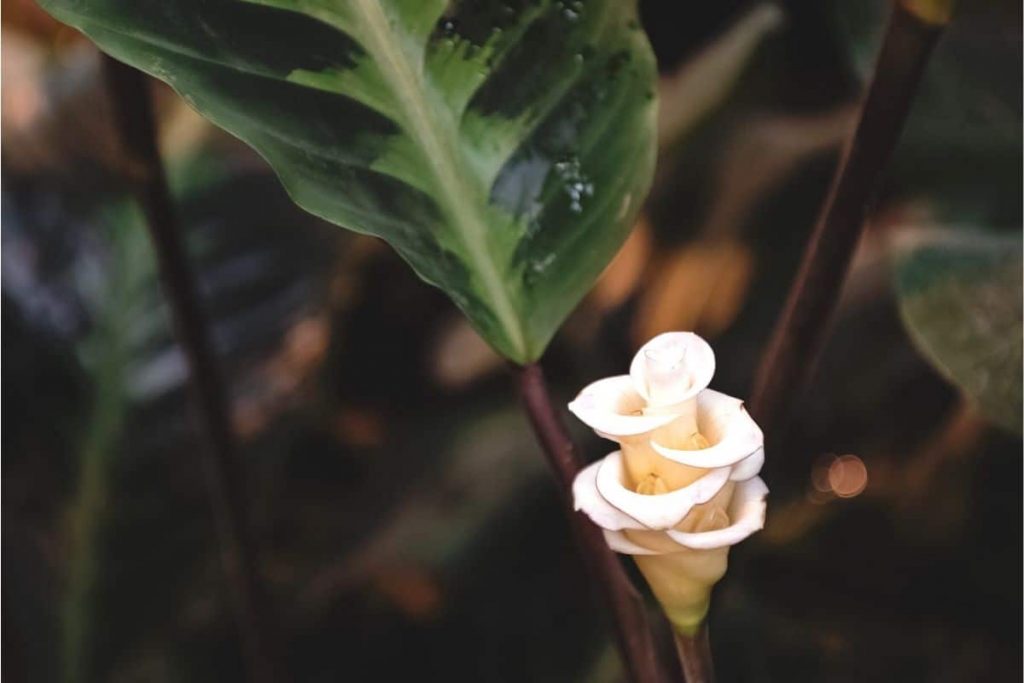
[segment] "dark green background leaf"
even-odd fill
[[[507,357],[520,363],[535,359],[623,241],[648,188],[654,160],[655,68],[650,48],[636,18],[635,3],[621,0],[451,3],[443,0],[184,0],[40,0],[46,10],[89,35],[103,50],[165,81],[208,118],[252,145],[269,161],[295,200],[306,209],[344,227],[385,238],[424,279],[444,289],[491,344]]]
[[[936,367],[975,401],[986,415],[1003,426],[1020,432],[1022,409],[1022,245],[1020,236],[998,236],[975,232],[952,232],[932,230],[908,234],[908,241],[897,250],[897,287],[902,315],[916,344]]]
[[[1020,222],[1019,188],[1022,181],[1022,132],[1020,3],[1013,0],[990,0],[978,3],[958,2],[954,18],[933,52],[888,172],[889,192],[910,196],[929,195],[947,221],[961,221],[973,215],[983,225],[1013,225]],[[878,54],[891,3],[886,0],[830,0],[829,5],[838,34],[842,37],[852,70],[866,82]]]

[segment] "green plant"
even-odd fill
[[[649,186],[654,162],[655,64],[632,3],[528,2],[515,10],[500,2],[449,5],[442,1],[407,2],[371,0],[347,3],[288,0],[249,2],[149,1],[128,5],[110,0],[83,3],[43,0],[43,7],[93,38],[106,52],[166,81],[205,116],[252,145],[270,162],[297,203],[333,223],[388,240],[423,279],[443,289],[496,349],[515,363],[537,360],[553,334],[624,240]]]
[[[902,316],[916,345],[941,373],[960,388],[990,419],[1008,429],[1019,432],[1024,404],[1021,391],[1022,289],[1021,235],[932,229],[905,233],[895,246],[894,255],[897,292]]]
[[[443,289],[496,351],[517,365],[523,402],[566,496],[582,463],[561,425],[536,362],[566,317],[624,241],[651,183],[656,144],[655,64],[632,3],[619,0],[457,3],[440,0],[285,0],[140,2],[127,6],[114,0],[40,0],[55,16],[85,32],[110,55],[164,80],[205,116],[254,147],[267,159],[298,204],[333,223],[387,240],[424,280]],[[776,335],[775,352],[766,359],[754,409],[779,411],[808,372],[861,232],[868,201],[902,127],[917,83],[942,27],[897,7],[854,139],[843,162]],[[132,98],[140,99],[137,85],[117,90],[127,143],[146,170],[141,197],[162,256],[172,296],[187,312],[196,305],[173,231],[146,107],[134,110],[143,121],[133,132]],[[642,681],[663,679],[646,626],[643,607],[597,528],[575,515],[573,526],[612,607],[631,676]],[[201,351],[207,343],[199,317],[179,314],[179,330],[193,356],[193,379],[213,395],[219,391]],[[697,681],[711,676],[706,633],[699,624],[678,643]],[[209,432],[230,452],[222,400],[205,404]],[[240,505],[228,505],[228,546],[242,534]]]

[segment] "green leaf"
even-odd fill
[[[92,330],[79,344],[79,357],[94,381],[94,394],[78,457],[78,475],[76,492],[67,514],[70,528],[70,548],[62,612],[63,626],[63,680],[69,683],[89,680],[95,668],[96,639],[94,629],[97,604],[97,587],[102,568],[101,536],[111,514],[110,493],[122,431],[129,406],[126,377],[133,353],[130,336],[139,318],[147,310],[146,289],[155,283],[155,261],[138,211],[132,204],[120,202],[103,212],[104,238],[109,241],[112,253],[111,267],[102,270],[102,276],[82,286],[84,296],[95,309]]]
[[[517,363],[537,359],[561,322],[592,284],[626,236],[650,183],[655,151],[655,68],[652,53],[636,18],[635,0],[451,2],[436,0],[41,0],[41,5],[59,19],[82,30],[107,52],[167,82],[206,117],[250,144],[269,161],[297,203],[331,222],[388,240],[424,280],[443,288],[495,348]]]
[[[897,290],[902,315],[915,343],[936,368],[974,400],[985,414],[1000,425],[1020,432],[1022,425],[1022,307],[1022,244],[1019,233],[1007,236],[973,232],[924,230],[909,233],[896,250]]]

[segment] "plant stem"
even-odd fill
[[[695,633],[690,635],[685,635],[678,632],[674,632],[676,648],[683,670],[686,683],[714,683],[714,672],[713,661],[710,646],[709,632],[706,619],[701,624]]]
[[[536,362],[516,368],[519,390],[524,408],[558,482],[576,542],[586,565],[612,613],[618,646],[629,678],[636,683],[658,683],[669,680],[661,668],[642,597],[634,587],[615,553],[608,547],[601,530],[582,513],[573,509],[571,485],[584,464],[553,405],[541,367]]]
[[[126,377],[130,361],[130,335],[133,316],[139,309],[146,282],[151,273],[148,261],[135,260],[146,239],[130,222],[112,216],[102,234],[109,244],[113,262],[105,276],[103,287],[94,307],[90,332],[79,344],[83,365],[87,366],[93,382],[90,412],[78,456],[78,471],[75,497],[68,510],[69,530],[66,580],[62,605],[63,645],[61,662],[63,683],[78,683],[94,680],[102,673],[97,667],[96,593],[102,570],[104,530],[116,513],[109,496],[122,448],[123,426],[129,406]]]
[[[147,77],[135,69],[103,55],[104,70],[125,157],[127,179],[143,211],[156,255],[162,287],[170,306],[175,331],[186,358],[193,397],[208,443],[200,455],[219,539],[221,559],[228,582],[249,679],[262,683],[280,679],[283,672],[278,666],[278,650],[267,611],[268,605],[259,573],[255,538],[249,525],[243,473],[230,420],[226,387],[218,370],[207,324],[202,313],[196,282],[191,271],[156,140],[156,132]]]
[[[773,433],[783,426],[792,405],[798,397],[809,376],[824,340],[857,244],[864,228],[867,212],[884,168],[897,142],[932,50],[945,25],[926,21],[897,2],[893,7],[870,87],[861,109],[858,124],[846,148],[819,218],[805,250],[800,269],[758,370],[751,399],[751,411],[766,433]]]

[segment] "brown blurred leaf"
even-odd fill
[[[49,47],[66,45],[75,42],[84,42],[85,38],[78,32],[62,24],[41,9],[34,0],[4,0],[2,10],[2,21],[4,29],[13,28],[38,40],[41,46]],[[8,38],[5,29],[4,41]]]
[[[619,252],[600,277],[591,293],[588,303],[601,311],[606,311],[620,305],[631,295],[638,285],[649,260],[652,246],[652,238],[650,226],[646,215],[641,215],[631,234]]]
[[[798,116],[756,117],[740,128],[729,142],[715,168],[715,195],[701,234],[719,236],[737,234],[761,199],[776,189],[809,158],[836,149],[850,130],[854,120],[855,108],[848,104],[835,109],[815,114]]]
[[[380,571],[373,578],[373,588],[385,597],[411,619],[420,621],[430,619],[438,614],[443,605],[443,596],[440,584],[435,577],[423,571],[408,567],[389,567]]]
[[[301,611],[319,611],[330,605],[337,595],[357,589],[392,567],[416,567],[422,572],[442,575],[473,540],[486,531],[489,524],[510,505],[523,490],[544,473],[542,459],[527,456],[535,445],[532,433],[524,428],[519,410],[507,407],[472,422],[446,453],[446,458],[418,482],[416,490],[353,551],[339,555],[334,563],[315,567],[295,603]]]
[[[341,442],[360,448],[370,448],[382,446],[385,436],[384,418],[380,415],[369,410],[353,407],[346,407],[338,414],[335,423],[335,432]]]
[[[774,4],[759,4],[753,8],[732,27],[670,75],[662,78],[659,87],[658,140],[662,148],[670,146],[678,141],[725,99],[739,77],[759,43],[782,24],[783,12]]]
[[[712,337],[719,334],[733,321],[744,301],[753,266],[753,257],[748,247],[737,241],[702,240],[685,246],[669,256],[651,284],[643,294],[633,326],[633,340],[638,345],[658,334],[672,330],[693,330]]]
[[[462,389],[503,366],[503,359],[482,339],[463,316],[451,316],[443,327],[436,342],[431,362],[431,371],[438,384],[449,389]]]
[[[243,439],[252,438],[263,430],[271,420],[287,408],[303,385],[319,370],[325,357],[330,339],[330,328],[325,314],[313,314],[302,318],[295,322],[285,335],[280,349],[256,370],[254,379],[235,402],[232,418],[235,431]]]
[[[754,267],[754,255],[739,237],[747,221],[764,197],[780,185],[809,158],[835,148],[848,132],[854,111],[849,105],[826,112],[811,115],[755,118],[732,137],[715,168],[715,194],[706,218],[698,233],[698,240],[669,255],[661,261],[641,299],[633,330],[634,341],[638,344],[659,333],[675,329],[695,330],[714,337],[732,323],[742,306]]]
[[[8,25],[5,21],[2,37],[2,113],[3,141],[7,150],[4,161],[14,172],[67,171],[77,162],[85,160],[107,168],[123,168],[124,162],[99,67],[99,53],[90,43],[78,43],[53,55],[37,39]],[[194,151],[214,128],[166,88],[153,81],[159,119],[160,144],[165,160],[181,159]]]

